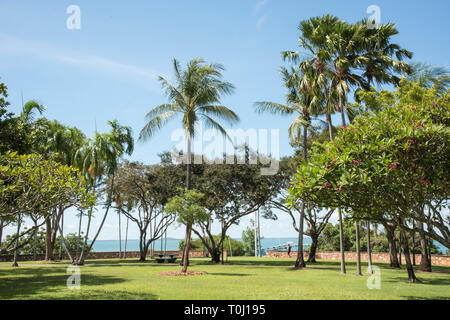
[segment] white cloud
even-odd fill
[[[257,20],[256,25],[257,29],[259,30],[264,23],[265,23],[267,19],[267,15],[264,15],[262,16]]]
[[[61,63],[90,70],[96,69],[94,70],[105,72],[110,72],[123,75],[143,77],[156,84],[157,78],[156,73],[152,70],[134,65],[120,62],[107,58],[94,55],[90,55],[74,52],[66,52],[42,43],[35,43],[15,37],[0,33],[0,41],[2,45],[0,48],[0,53],[17,55],[18,54],[31,55],[43,59],[50,60],[54,62]]]
[[[258,11],[270,1],[268,0],[261,0],[257,2],[254,8],[254,12],[256,13]]]

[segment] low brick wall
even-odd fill
[[[432,255],[432,265],[439,266],[450,266],[450,256],[446,255]],[[340,260],[340,252],[316,252],[316,259],[329,260]],[[390,263],[390,258],[389,253],[372,253],[372,262]],[[276,258],[288,258],[287,251],[267,250],[266,255],[267,257]],[[356,252],[345,252],[345,259],[349,261],[357,261]],[[367,261],[368,257],[367,252],[361,252],[361,261]],[[415,255],[416,260],[416,264],[420,264],[421,258],[420,253]],[[297,258],[297,251],[293,250],[290,255],[291,258]],[[304,251],[304,258],[307,259],[309,253],[306,251]]]
[[[119,258],[119,252],[92,252],[87,255],[87,260],[93,259],[91,260],[98,259],[115,259]],[[140,258],[140,251],[130,251],[126,253],[126,258]],[[0,262],[13,262],[13,255],[0,255]],[[33,261],[33,255],[19,255],[17,261]],[[204,257],[205,255],[203,251],[190,251],[189,256],[192,257]],[[166,255],[173,255],[181,257],[182,253],[181,251],[166,251]],[[40,261],[45,259],[45,255],[37,255],[37,260]],[[154,251],[154,255],[163,254],[165,252],[158,251]],[[69,259],[65,253],[62,258],[66,260]],[[60,256],[56,253],[53,257],[57,258]],[[146,257],[150,257],[150,252],[148,252]]]

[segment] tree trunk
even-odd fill
[[[305,204],[302,202],[300,210],[299,228],[298,245],[297,257],[295,265],[295,268],[302,268],[306,267],[303,254],[303,242],[304,216]]]
[[[144,262],[146,259],[146,257],[144,252],[145,242],[142,228],[140,231],[139,246],[140,257],[139,261],[142,262]]]
[[[52,239],[52,230],[51,219],[51,215],[49,215],[45,218],[46,228],[46,233],[45,238],[46,248],[45,259],[46,261],[50,261],[54,260],[53,250],[54,250]]]
[[[372,274],[373,273],[372,266],[372,261],[371,248],[370,231],[370,222],[368,221],[366,222],[367,230],[367,245],[368,263],[368,274]]]
[[[68,256],[72,263],[72,264],[76,264],[76,262],[75,260],[70,253],[70,252],[67,247],[65,241],[63,234],[63,232],[61,228],[62,227],[58,225],[59,230],[60,232],[62,243],[63,246],[65,251],[66,251],[67,256]]]
[[[37,220],[34,220],[34,225],[36,229],[34,235],[33,253],[33,261],[36,261],[37,259],[37,237],[38,233]]]
[[[183,256],[183,261],[182,272],[186,274],[187,270],[189,263],[189,257],[190,243],[192,227],[189,223],[186,227],[186,237],[185,248]]]
[[[2,238],[3,232],[4,222],[2,218],[0,218],[0,248],[2,243]]]
[[[214,263],[220,263],[221,259],[221,255],[220,250],[216,250],[214,249],[210,252],[211,256],[211,261]]]
[[[182,272],[186,274],[187,270],[189,262],[189,251],[192,227],[189,223],[187,226],[186,224],[186,231],[185,244],[182,257]],[[191,189],[191,134],[190,132],[186,132],[187,146],[187,151],[186,162],[187,166],[186,183],[186,189],[189,190]]]
[[[403,229],[400,229],[400,236],[402,240],[403,250],[406,264],[406,268],[408,273],[409,282],[414,283],[417,281],[411,261],[409,247],[405,232]]]
[[[423,231],[423,223],[419,222],[418,226],[419,230],[420,241],[421,251],[421,261],[419,269],[420,271],[431,272],[432,272],[431,259],[430,261],[429,256],[427,244],[426,237]]]
[[[61,219],[61,223],[60,240],[60,245],[59,256],[59,260],[62,260],[63,241],[63,237],[64,223],[64,216],[62,213]]]
[[[400,264],[399,263],[395,237],[395,228],[388,227],[385,223],[384,225],[386,232],[386,236],[388,241],[390,258],[390,267],[395,268],[400,268]]]
[[[123,258],[126,259],[127,248],[128,232],[129,219],[127,217],[126,230],[125,241],[124,254]]]
[[[316,263],[316,255],[318,243],[318,234],[310,234],[311,240],[312,241],[311,244],[308,258],[307,262],[310,263]]]
[[[340,208],[338,208],[339,224],[339,232],[340,244],[341,264],[341,272],[342,274],[346,274],[345,260],[345,255],[343,239],[343,228],[342,213]],[[327,112],[326,115],[326,120],[328,125],[330,141],[334,141],[332,129],[332,121],[331,116],[329,112]]]
[[[186,184],[187,190],[190,190],[191,188],[191,137],[189,133],[185,133],[187,134],[187,155],[186,159],[187,169]]]
[[[412,259],[414,267],[416,264],[416,256],[415,252],[416,248],[416,243],[415,238],[416,232],[414,231],[412,233]],[[415,228],[415,223],[413,219],[412,221],[412,229],[414,230]]]
[[[18,253],[19,241],[20,237],[19,237],[21,225],[21,217],[19,214],[18,219],[17,230],[16,234],[17,236],[14,253],[13,262],[12,267],[18,267],[17,259],[18,257]]]
[[[88,218],[88,221],[86,233],[84,238],[83,245],[81,250],[80,257],[78,260],[77,264],[80,265],[84,265],[85,255],[86,257],[86,252],[87,250],[87,253],[90,252],[91,246],[86,250],[87,244],[89,234],[90,230],[91,223],[92,217],[92,212],[91,212]]]
[[[360,234],[359,226],[359,222],[357,221],[355,222],[356,236],[356,245],[357,263],[357,274],[358,276],[362,276],[361,268],[361,264],[360,245],[360,237],[359,232]]]
[[[121,234],[121,218],[120,211],[118,211],[119,227],[119,259],[123,258],[122,257],[122,251]]]
[[[84,261],[86,257],[87,253],[91,252],[92,248],[102,229],[105,222],[111,206],[113,191],[114,183],[115,179],[115,175],[113,172],[111,182],[111,187],[109,193],[109,195],[107,201],[107,206],[105,212],[98,230],[91,242],[87,250],[84,251],[79,260],[82,266],[83,263],[84,265]],[[87,239],[89,231],[90,224],[90,220],[89,220],[87,233],[86,235],[85,244],[87,243]]]
[[[345,113],[344,109],[343,100],[342,96],[340,94],[339,99],[339,106],[341,117],[342,122],[342,126],[346,126]]]
[[[346,274],[345,257],[345,250],[343,241],[343,223],[341,209],[339,208],[338,207],[339,225],[339,232],[340,244],[341,264],[341,272],[342,274]]]
[[[80,211],[79,226],[78,235],[76,243],[76,252],[75,257],[77,264],[80,259],[78,253],[79,255],[79,240],[77,240],[81,238],[81,231],[82,219],[83,213],[84,212]]]

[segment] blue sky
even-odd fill
[[[272,0],[214,1],[210,0],[180,1],[106,1],[13,1],[1,0],[0,5],[0,77],[8,86],[12,111],[19,112],[23,95],[25,100],[36,99],[47,107],[45,116],[71,126],[76,126],[91,136],[96,126],[100,132],[106,130],[106,122],[116,118],[124,125],[131,126],[136,136],[145,123],[144,115],[153,107],[167,101],[157,81],[157,75],[172,78],[172,57],[184,62],[199,56],[210,62],[220,62],[226,66],[224,77],[236,86],[235,94],[223,99],[223,104],[233,109],[242,118],[237,127],[248,128],[280,129],[280,150],[282,155],[291,154],[286,131],[292,119],[265,115],[256,115],[253,111],[253,102],[262,100],[284,102],[284,92],[278,73],[281,64],[280,51],[297,49],[298,22],[309,17],[331,13],[352,23],[368,16],[365,9],[373,3],[381,8],[381,22],[395,22],[400,32],[395,41],[414,53],[414,60],[436,65],[447,65],[450,46],[448,39],[449,27],[447,20],[450,4],[447,0],[419,1],[330,1]],[[172,122],[149,142],[137,144],[131,159],[148,163],[157,163],[159,152],[172,149],[174,142],[170,141],[171,132],[179,127],[178,122]],[[277,224],[262,221],[262,234],[267,237],[295,236],[289,218],[281,216]],[[81,30],[70,30],[66,27],[67,7],[74,4],[81,8]],[[117,237],[117,218],[111,215],[100,238],[113,239]],[[231,228],[231,235],[239,237],[248,219],[239,226]],[[171,229],[168,235],[182,238],[183,228]],[[69,217],[68,230],[75,231],[75,220]],[[133,228],[131,236],[138,236]]]

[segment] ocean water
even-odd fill
[[[279,248],[281,250],[286,250],[287,246],[287,242],[292,242],[292,245],[296,246],[298,242],[296,238],[261,238],[261,247],[263,251],[273,249]],[[120,245],[119,240],[97,240],[94,244],[93,251],[98,252],[114,252],[119,251],[119,247]],[[167,251],[168,250],[178,250],[178,246],[181,239],[167,238],[166,244],[164,241],[158,240],[154,242],[154,246],[155,250],[164,250],[165,247]],[[129,239],[127,242],[127,251],[139,251],[139,240],[135,239]],[[306,248],[310,245],[311,241],[310,237],[304,237],[304,248]],[[122,240],[122,251],[126,250],[125,249],[125,242],[126,241]],[[236,238],[237,242],[242,240],[240,238]],[[225,249],[228,243],[225,243]]]
[[[264,255],[265,250],[279,249],[280,250],[287,250],[287,243],[290,242],[293,246],[294,251],[298,242],[298,238],[261,238],[261,244],[262,250]],[[93,251],[98,252],[114,252],[119,251],[119,240],[97,240],[93,247]],[[166,250],[178,250],[178,245],[181,239],[167,238],[166,244],[158,240],[154,242],[154,246],[155,250],[164,250],[164,246],[166,245]],[[129,239],[127,243],[127,251],[139,251],[139,240]],[[304,236],[304,250],[311,244],[311,238]],[[447,252],[447,248],[436,242],[435,243],[443,254]],[[125,251],[125,241],[122,239],[122,251]],[[237,238],[235,240],[241,241],[243,239]],[[225,249],[227,245],[225,242]]]

